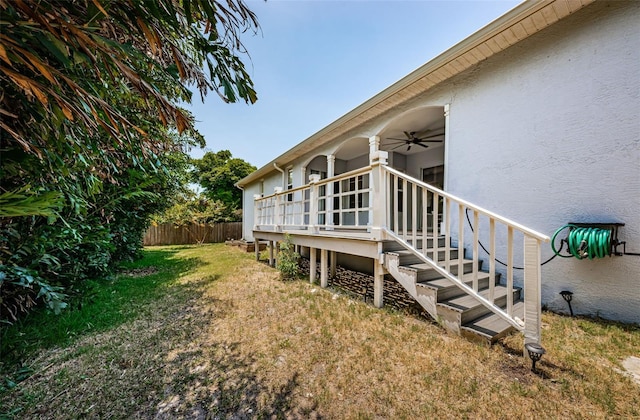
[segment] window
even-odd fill
[[[327,177],[327,172],[325,171],[323,171],[312,169],[311,168],[310,173],[311,175],[315,174],[319,174],[320,175],[320,179],[326,179]]]
[[[289,190],[293,188],[293,168],[288,168],[287,173],[287,190]],[[293,194],[288,194],[287,197],[287,201],[293,201]]]
[[[444,165],[436,166],[422,169],[422,181],[440,189],[443,189],[444,181]]]

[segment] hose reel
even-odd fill
[[[618,228],[625,225],[622,223],[569,223],[556,231],[552,238],[551,245],[552,249],[556,255],[563,258],[592,259],[615,255],[631,255],[626,253],[626,242],[618,240]],[[567,236],[560,240],[560,248],[556,249],[555,244],[557,236],[563,231],[568,229]],[[567,250],[568,254],[560,254],[565,245]],[[623,246],[623,253],[618,250],[618,246]]]

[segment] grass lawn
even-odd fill
[[[538,365],[540,374],[530,372],[530,361],[521,357],[522,339],[517,334],[490,348],[468,342],[423,319],[388,310],[380,310],[331,289],[324,290],[305,281],[281,282],[276,271],[237,249],[220,245],[148,248],[144,259],[128,267],[126,272],[114,280],[94,284],[92,299],[58,317],[30,316],[20,330],[6,328],[2,337],[3,378],[0,387],[0,417],[33,418],[359,418],[590,418],[640,418],[640,386],[622,373],[622,359],[640,355],[640,328],[609,322],[544,314],[543,343],[548,353]]]

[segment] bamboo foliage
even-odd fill
[[[81,124],[93,133],[103,128],[117,143],[125,142],[130,129],[144,135],[144,130],[131,122],[115,105],[104,100],[100,92],[100,84],[126,86],[157,112],[157,116],[163,124],[176,127],[179,132],[192,128],[192,120],[157,85],[166,82],[179,82],[178,96],[190,99],[189,84],[194,84],[203,97],[212,89],[226,101],[234,102],[240,99],[253,103],[257,97],[243,63],[236,53],[244,51],[239,36],[242,31],[258,29],[256,17],[240,0],[228,0],[225,5],[213,0],[109,0],[50,0],[46,1],[0,0],[0,77],[4,91],[0,98],[0,128],[26,151],[42,157],[43,141],[29,135],[29,125],[34,121],[43,122],[51,117]]]

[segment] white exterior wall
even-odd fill
[[[488,60],[461,78],[451,96],[448,154],[448,188],[450,192],[551,236],[555,230],[568,222],[626,222],[619,234],[630,252],[640,252],[640,51],[637,26],[640,21],[640,2],[619,2],[610,4],[594,4]],[[567,311],[567,305],[558,293],[564,289],[574,292],[573,308],[575,312],[640,323],[640,256],[623,256],[596,260],[556,259],[543,267],[543,302],[554,310]],[[543,246],[542,259],[546,260],[552,253],[548,246]]]

